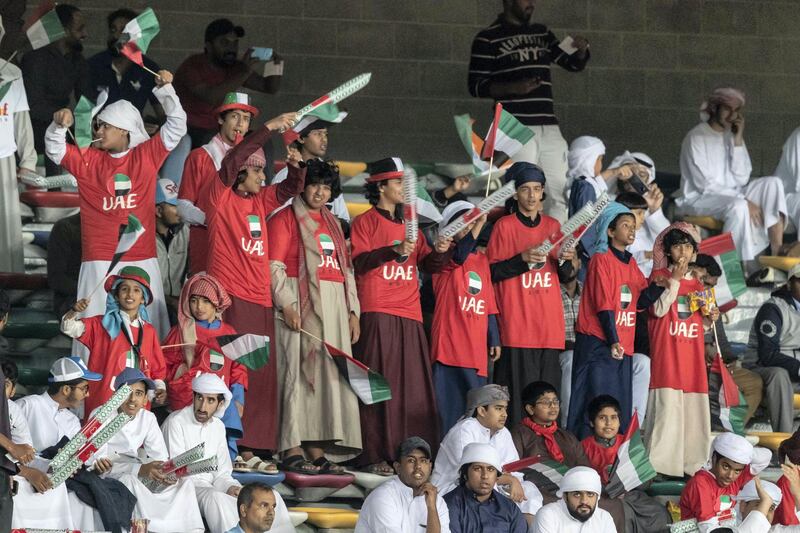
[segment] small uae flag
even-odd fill
[[[482,289],[482,281],[480,275],[473,271],[468,271],[468,292],[472,295],[476,295],[480,293]]]
[[[630,290],[627,285],[622,285],[620,289],[620,306],[623,311],[628,308],[632,300],[632,295]]]
[[[722,360],[721,356],[718,352],[710,368],[711,374],[718,374],[720,377],[720,384],[718,400],[719,406],[719,422],[725,430],[744,436],[744,425],[747,409],[747,404],[743,395],[736,385],[730,372]]]
[[[560,462],[550,459],[545,459],[541,456],[530,458],[526,458],[517,463],[527,462],[527,465],[515,467],[512,471],[527,469],[525,477],[542,489],[552,492],[558,490],[561,481],[565,473],[569,470],[568,466]],[[511,463],[512,467],[516,463]]]
[[[710,255],[715,259],[721,268],[722,274],[719,278],[715,289],[717,304],[723,314],[737,305],[736,299],[747,291],[744,275],[741,266],[741,262],[730,232],[705,239],[699,244],[699,253]]]
[[[656,473],[650,461],[639,430],[638,413],[635,411],[627,431],[623,437],[623,441],[618,450],[616,459],[606,489],[611,498],[615,498],[638,487],[656,477]]]
[[[326,256],[332,256],[335,250],[335,247],[332,238],[328,235],[324,233],[320,233],[319,237],[319,241],[322,254]]]
[[[678,296],[676,300],[677,306],[677,313],[679,319],[684,320],[690,317],[692,313],[689,302],[689,298],[686,296]]]
[[[269,360],[269,336],[250,334],[235,334],[231,335],[216,336],[215,339],[218,343],[221,351],[224,356],[252,370],[256,370],[264,366]]]
[[[461,142],[470,158],[473,166],[473,171],[476,176],[489,173],[489,163],[482,160],[480,154],[484,145],[484,140],[472,130],[474,120],[468,114],[454,116],[455,126]],[[503,163],[496,161],[493,162],[493,173],[497,172],[499,168],[507,168],[512,164],[512,160],[508,160]]]
[[[75,141],[79,148],[86,148],[90,146],[93,136],[92,122],[97,113],[102,109],[106,102],[108,97],[108,89],[104,87],[98,95],[96,103],[92,103],[89,99],[82,95],[74,110],[75,136]],[[119,176],[125,176],[120,173]],[[128,179],[128,185],[130,184]]]
[[[418,179],[417,187],[416,208],[419,224],[425,225],[440,222],[442,218],[441,214],[433,202],[433,201],[422,183]]]
[[[128,252],[145,232],[141,223],[135,215],[130,214],[126,225],[120,226],[120,237],[113,257],[106,274],[107,276],[114,269],[126,252]]]
[[[262,230],[259,218],[257,215],[248,215],[247,220],[250,234],[252,238],[260,238]]]
[[[143,54],[147,53],[150,44],[153,39],[159,32],[159,23],[152,8],[147,8],[140,15],[128,22],[122,32],[122,36],[119,42],[122,45],[119,51],[133,62],[144,67],[143,58]]]
[[[365,405],[371,405],[392,399],[390,387],[385,378],[362,363],[338,349],[327,343],[323,343],[324,349],[333,360],[342,376],[349,384],[354,392]]]
[[[505,111],[500,103],[496,103],[494,118],[487,134],[481,153],[481,159],[487,162],[491,158],[499,164],[511,159],[528,142],[533,138],[534,134],[530,129],[519,122],[512,114]]]
[[[302,131],[315,122],[320,121],[330,124],[340,124],[348,115],[348,111],[341,111],[334,102],[329,102],[314,109],[302,117],[294,127],[283,134],[284,145],[289,145],[297,139]]]
[[[64,37],[65,31],[54,8],[54,3],[50,1],[46,1],[41,4],[29,19],[26,25],[26,33],[31,45],[34,50],[44,47]]]
[[[114,176],[114,193],[116,197],[123,196],[127,195],[131,189],[131,182],[130,178],[126,174],[119,173]]]

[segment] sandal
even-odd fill
[[[322,456],[312,462],[312,464],[320,468],[319,473],[322,474],[341,475],[345,474],[345,468],[341,465],[332,462],[325,457]]]
[[[372,474],[387,477],[393,476],[395,473],[393,469],[390,465],[384,461],[384,462],[372,464],[368,466],[361,469],[361,471]]]
[[[302,455],[293,455],[283,459],[280,466],[281,470],[308,475],[316,475],[320,474],[320,468],[304,458]]]
[[[254,472],[271,475],[278,474],[279,472],[278,467],[274,463],[267,461],[263,460],[257,456],[255,456],[250,459],[244,463],[245,467],[250,468],[249,471]]]
[[[233,471],[238,472],[252,472],[253,470],[242,457],[237,455],[232,464]]]

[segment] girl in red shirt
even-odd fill
[[[417,435],[432,443],[439,442],[440,435],[427,341],[423,327],[420,302],[418,268],[431,273],[439,271],[450,258],[450,239],[439,239],[432,251],[420,231],[415,241],[406,240],[402,215],[403,199],[402,180],[404,168],[399,158],[387,158],[368,165],[369,176],[365,195],[373,207],[354,219],[351,232],[352,254],[361,309],[361,336],[353,351],[356,358],[384,376],[391,387],[392,400],[369,406],[361,405],[361,419],[363,450],[357,461],[372,472],[383,475],[393,475],[389,462],[395,460],[396,446],[410,435]]]
[[[81,319],[74,318],[89,307],[89,299],[81,299],[64,315],[61,325],[62,332],[86,346],[89,351],[88,369],[103,375],[102,380],[89,383],[89,394],[85,402],[85,414],[90,413],[109,399],[114,392],[113,379],[126,367],[139,368],[149,378],[156,382],[155,405],[161,405],[166,402],[167,394],[165,382],[166,366],[156,331],[150,323],[146,307],[152,300],[149,275],[144,269],[134,266],[126,266],[105,281],[105,289],[107,293],[105,314]]]

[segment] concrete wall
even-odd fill
[[[468,162],[454,131],[452,114],[468,112],[478,119],[476,131],[485,132],[492,103],[471,98],[466,89],[466,71],[472,37],[501,11],[501,0],[128,0],[132,8],[154,7],[163,31],[152,44],[152,57],[168,68],[175,69],[186,56],[201,49],[204,26],[215,17],[228,16],[247,30],[243,45],[271,46],[286,58],[285,79],[280,95],[256,98],[268,116],[296,108],[363,70],[374,73],[371,85],[344,105],[352,114],[332,135],[331,154],[343,159],[366,160],[394,154],[410,161]],[[756,174],[773,171],[785,136],[800,124],[798,92],[800,49],[800,5],[797,1],[679,0],[541,0],[533,17],[549,25],[559,35],[583,33],[591,42],[592,60],[583,74],[555,73],[554,89],[563,132],[568,140],[580,134],[593,134],[605,140],[611,156],[626,148],[648,152],[661,170],[676,170],[681,138],[698,121],[696,110],[708,89],[721,84],[736,84],[747,92],[747,139]],[[115,6],[107,0],[74,0],[90,16],[90,52],[98,50],[105,40],[105,15]]]

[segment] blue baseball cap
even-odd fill
[[[154,381],[145,376],[140,369],[127,367],[114,379],[114,388],[115,390],[128,383],[128,385],[139,382],[144,382],[147,390],[155,390],[156,386]]]
[[[167,203],[173,205],[177,205],[178,190],[178,186],[170,179],[163,178],[158,180],[156,190],[156,205],[163,203]]]
[[[102,381],[103,375],[99,373],[89,371],[84,362],[78,356],[62,357],[55,361],[50,369],[49,383],[59,383],[72,381],[78,379],[83,379],[89,381]]]

